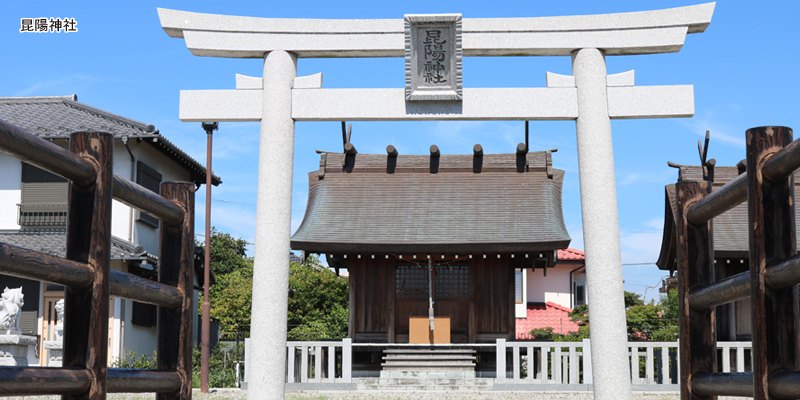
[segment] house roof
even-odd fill
[[[727,211],[714,219],[712,225],[715,258],[747,258],[749,254],[749,235],[747,201],[746,201]],[[677,202],[674,183],[665,187],[665,219],[661,250],[656,265],[663,270],[676,270],[675,223],[677,216]],[[739,172],[737,167],[714,167],[714,179],[712,190],[717,190],[726,183],[738,176]],[[701,166],[681,166],[679,174],[679,180],[687,181],[703,179]],[[800,220],[800,208],[795,207],[796,219]],[[795,173],[795,183],[800,179],[800,173]],[[795,197],[799,195],[797,184],[795,184]]]
[[[550,327],[554,328],[553,333],[561,334],[565,334],[578,331],[580,327],[577,322],[572,321],[568,314],[572,311],[570,308],[562,306],[553,302],[549,302],[542,304],[538,304],[532,303],[527,305],[526,318],[520,318],[516,319],[516,340],[535,339],[529,332],[534,329],[540,329]]]
[[[190,171],[192,181],[197,184],[205,183],[206,168],[172,143],[153,126],[98,109],[79,102],[76,95],[70,96],[34,97],[10,97],[0,98],[0,118],[42,138],[55,139],[67,139],[71,133],[78,131],[101,131],[110,133],[119,139],[124,138],[142,140]],[[222,179],[212,174],[212,185],[219,185]]]
[[[585,253],[579,250],[571,248],[561,249],[557,250],[557,259],[560,261],[570,261],[585,260]]]
[[[422,155],[403,155],[397,156],[357,154],[345,157],[342,153],[322,153],[319,170],[309,173],[309,197],[304,220],[292,239],[292,249],[316,253],[379,252],[502,252],[555,250],[566,248],[570,239],[563,221],[561,195],[564,171],[552,168],[550,152],[532,152],[519,157],[515,154],[484,155],[478,158],[471,155],[443,155],[436,157]]]
[[[62,229],[31,229],[29,230],[0,230],[0,242],[19,247],[55,256],[62,257],[66,257],[66,231]],[[118,260],[130,260],[145,261],[150,264],[156,265],[158,261],[158,257],[143,250],[142,246],[137,246],[123,239],[112,235],[111,246],[111,259]]]

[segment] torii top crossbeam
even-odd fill
[[[687,33],[702,33],[710,23],[715,3],[652,11],[612,14],[576,16],[519,18],[463,19],[463,56],[569,56],[573,50],[583,48],[600,48],[608,55],[629,55],[677,52],[681,49]],[[247,17],[206,14],[164,9],[158,9],[161,25],[170,37],[185,39],[188,49],[196,56],[240,58],[263,58],[265,52],[280,50],[292,52],[299,58],[332,57],[403,57],[405,51],[403,19],[350,20],[288,19]]]

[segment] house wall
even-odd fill
[[[133,177],[131,171],[131,157],[121,140],[115,140],[114,159],[114,172],[121,177],[136,182],[136,162],[142,162],[162,175],[162,182],[179,181],[191,181],[191,175],[185,168],[169,158],[149,144],[132,140],[127,143],[134,158]],[[112,234],[142,246],[147,251],[152,254],[158,255],[159,245],[159,238],[158,229],[146,223],[138,221],[138,210],[133,210],[133,232],[130,232],[131,208],[115,200],[112,209]]]
[[[17,216],[18,210],[17,205],[21,200],[21,162],[17,159],[4,153],[0,153],[0,185],[0,211],[0,229],[19,229],[17,222]]]
[[[556,264],[556,266],[547,270],[547,276],[544,276],[544,270],[540,268],[527,272],[527,301],[537,303],[552,302],[571,309],[571,299],[570,272],[578,266],[574,265]]]
[[[134,169],[131,168],[131,157],[121,140],[114,140],[114,173],[125,179],[136,181],[135,169],[136,161],[141,161],[162,175],[162,182],[177,181],[191,181],[191,174],[184,167],[172,160],[149,144],[132,140],[127,143],[134,157]],[[156,348],[157,331],[155,327],[141,327],[131,323],[132,311],[132,300],[115,298],[113,318],[109,320],[112,339],[110,354],[110,360],[116,360],[130,350],[151,356]],[[21,200],[21,161],[11,156],[0,152],[0,225],[0,229],[21,229],[17,222],[18,204]],[[157,229],[148,224],[136,221],[138,212],[114,199],[112,206],[112,235],[142,246],[148,253],[159,255],[159,234]],[[127,272],[127,264],[117,260],[112,262],[112,269]],[[68,140],[55,140],[54,143],[64,148],[68,146]],[[41,331],[42,313],[40,308],[38,320],[38,330]],[[198,296],[196,291],[193,295],[196,312]],[[195,317],[195,336],[197,322]],[[133,230],[131,225],[133,216]]]
[[[523,302],[515,304],[515,318],[527,318],[527,304],[528,292],[527,277],[530,269],[526,268],[522,268],[522,296]]]

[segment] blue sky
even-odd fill
[[[198,12],[263,17],[348,19],[365,18],[399,18],[411,13],[460,13],[466,18],[556,16],[641,11],[699,4],[691,1],[491,1],[410,1],[398,2],[351,1],[257,2],[159,1],[115,2],[4,2],[0,9],[0,48],[5,60],[0,66],[0,96],[44,96],[77,94],[80,102],[150,124],[198,160],[205,160],[205,136],[199,124],[178,121],[179,90],[234,89],[234,74],[261,76],[262,60],[203,58],[190,55],[183,40],[169,38],[160,27],[156,7]],[[734,165],[744,157],[744,130],[760,125],[783,125],[800,129],[798,66],[800,62],[800,37],[795,26],[800,1],[731,1],[719,1],[707,32],[689,35],[682,51],[673,54],[607,57],[608,74],[636,70],[636,85],[694,84],[696,115],[689,119],[612,120],[623,264],[651,263],[657,259],[664,213],[664,185],[674,182],[678,172],[666,166],[667,161],[698,164],[697,141],[709,129],[712,136],[709,154],[719,165]],[[352,140],[361,153],[380,153],[391,143],[403,154],[425,154],[434,143],[446,154],[469,153],[476,142],[482,144],[487,153],[508,153],[525,138],[523,122],[412,122],[354,123]],[[225,182],[213,190],[212,221],[217,228],[253,242],[257,175],[258,123],[223,123],[214,139],[214,170]],[[546,71],[571,75],[569,57],[521,57],[517,58],[464,58],[463,69],[464,87],[543,87]],[[531,122],[531,149],[559,148],[553,164],[566,172],[563,202],[565,221],[573,239],[571,247],[583,249],[574,121]],[[385,59],[299,59],[298,76],[322,72],[324,88],[403,87],[405,62],[399,58]],[[305,122],[296,124],[293,200],[293,231],[301,223],[307,196],[307,173],[317,168],[318,156],[313,149],[341,150],[340,123]],[[663,274],[652,265],[624,265],[625,289],[652,297]],[[21,18],[76,18],[78,33],[19,33]],[[197,228],[202,233],[202,213],[198,213]],[[204,200],[204,193],[198,193],[198,207]]]

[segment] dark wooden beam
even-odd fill
[[[0,367],[0,396],[15,396],[54,395],[58,394],[67,395],[75,395],[87,392],[91,382],[91,374],[85,368],[51,368],[29,367],[9,367]]]
[[[178,308],[183,304],[184,292],[171,285],[167,285],[148,279],[139,277],[126,273],[118,271],[110,271],[110,291],[111,295],[168,308]]]
[[[20,160],[51,172],[84,186],[92,183],[97,173],[92,163],[51,142],[47,141],[12,124],[0,120],[0,147],[4,153],[8,154]]]
[[[770,180],[764,173],[764,164],[776,151],[792,143],[792,129],[784,127],[761,127],[746,130],[747,158],[747,176],[750,252],[750,270],[753,325],[752,342],[754,389],[754,400],[778,399],[770,390],[769,375],[783,370],[796,371],[799,365],[798,340],[798,286],[793,286],[783,289],[776,289],[766,284],[765,276],[768,265],[796,255],[796,241],[794,195],[795,186],[792,173],[782,180]]]
[[[161,370],[177,370],[182,379],[179,390],[156,394],[156,400],[190,400],[192,387],[192,329],[193,309],[192,305],[193,281],[194,219],[194,185],[188,182],[170,182],[161,184],[162,195],[168,200],[183,205],[186,218],[179,224],[161,224],[160,234],[159,283],[174,286],[185,294],[181,306],[174,309],[159,307],[158,339],[157,348],[157,367]]]
[[[113,161],[113,134],[98,132],[77,132],[70,136],[70,151],[91,163],[96,172],[96,177],[93,183],[83,185],[71,180],[69,186],[69,199],[67,229],[66,259],[90,265],[94,270],[94,279],[91,285],[84,289],[67,288],[65,295],[65,314],[69,316],[64,322],[64,345],[62,365],[68,368],[87,369],[90,374],[90,385],[85,393],[74,395],[64,395],[63,399],[82,399],[101,400],[106,398],[106,377],[108,357],[109,287]]]
[[[712,184],[707,181],[687,181],[676,183],[676,193],[678,208],[676,225],[678,278],[680,323],[680,342],[681,400],[695,400],[716,399],[715,396],[703,395],[693,390],[693,375],[716,372],[717,368],[715,325],[715,314],[713,308],[699,310],[692,307],[689,302],[689,293],[697,287],[703,287],[714,281],[713,269],[714,259],[712,232],[710,221],[700,225],[691,224],[686,217],[687,208],[711,192]]]
[[[180,374],[176,371],[163,371],[109,368],[107,376],[108,378],[108,393],[132,393],[173,392],[177,391],[181,388],[182,380]]]
[[[113,192],[114,198],[129,206],[146,212],[168,223],[176,224],[181,222],[184,218],[183,210],[175,204],[167,200],[160,195],[142,186],[115,175],[114,176]]]
[[[691,384],[694,392],[702,396],[706,396],[710,398],[717,396],[731,396],[752,397],[753,389],[753,379],[752,372],[735,372],[731,373],[698,373],[693,376]]]
[[[78,289],[85,288],[92,283],[94,270],[88,264],[74,261],[6,244],[0,242],[0,270],[3,274],[54,283]]]

